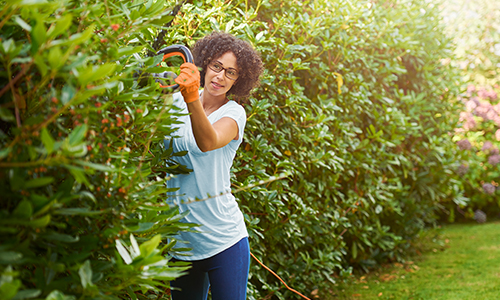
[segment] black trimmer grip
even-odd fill
[[[189,49],[186,46],[182,45],[173,45],[166,47],[158,51],[157,54],[163,54],[163,61],[168,58],[174,56],[181,56],[185,62],[193,63],[194,61],[192,54]],[[178,84],[168,85],[170,86],[162,85],[160,82],[160,87],[163,88],[170,88],[173,90],[177,89],[179,86]]]
[[[184,62],[188,62],[193,63],[194,61],[191,51],[186,46],[182,45],[172,45],[167,47],[166,47],[158,51],[157,54],[162,54],[164,55],[163,60],[164,60],[169,57],[178,55],[182,57],[184,61]]]

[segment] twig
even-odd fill
[[[6,16],[0,23],[0,30],[9,19],[10,21],[10,19],[15,12],[16,12],[18,8],[16,8],[12,10],[9,15]],[[11,5],[7,5],[5,9],[6,9]]]
[[[24,74],[31,66],[33,62],[32,60],[30,63],[26,65],[26,63],[20,73],[18,73],[14,79],[8,82],[10,83],[4,87],[0,92],[0,98],[10,87],[10,86],[15,84]]]

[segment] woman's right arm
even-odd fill
[[[206,115],[199,97],[200,77],[197,67],[191,63],[186,63],[181,66],[181,74],[175,80],[180,86],[181,91],[189,111],[194,136],[199,149],[203,152],[211,151],[226,146],[232,140],[238,138],[238,126],[235,120],[227,117],[223,118],[212,124],[211,124]]]

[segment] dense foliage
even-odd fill
[[[170,8],[162,1],[108,1],[1,1],[0,68],[1,83],[0,180],[1,199],[0,208],[0,294],[2,299],[21,299],[34,298],[57,299],[95,298],[102,299],[143,299],[152,294],[162,295],[168,286],[168,280],[179,276],[184,267],[167,266],[166,252],[173,246],[167,243],[167,237],[187,226],[180,224],[177,210],[165,206],[165,179],[151,170],[156,166],[159,171],[172,154],[159,148],[163,138],[170,135],[175,113],[169,106],[170,96],[161,93],[153,81],[140,88],[132,75],[137,72],[154,72],[161,57],[144,57],[155,35],[151,29],[171,21]]]
[[[270,73],[253,106],[267,108],[258,117],[249,120],[248,128],[252,135],[237,167],[244,186],[254,177],[271,176],[284,169],[293,174],[286,180],[269,185],[264,192],[242,194],[240,198],[252,221],[257,223],[264,237],[254,236],[254,251],[259,254],[295,286],[310,292],[317,288],[324,293],[329,280],[352,267],[367,268],[381,261],[401,259],[414,238],[425,225],[434,222],[439,202],[463,202],[460,185],[454,172],[457,164],[454,146],[448,135],[456,121],[457,76],[441,61],[450,56],[449,42],[439,29],[437,8],[424,1],[357,2],[353,4],[347,2],[311,1],[307,3],[284,2],[261,14],[262,30],[268,29],[259,48],[264,54]],[[253,278],[253,283],[273,291],[271,277],[259,271]],[[284,299],[292,297],[279,291],[275,294]],[[341,78],[345,84],[340,89],[337,81]],[[256,165],[260,172],[251,171]]]
[[[310,0],[306,1],[193,1],[185,4],[164,37],[166,44],[181,43],[189,46],[212,30],[224,30],[251,42],[261,54],[266,67],[261,86],[246,105],[248,119],[245,140],[234,163],[234,191],[248,222],[252,252],[296,289],[311,296],[323,296],[335,280],[349,275],[353,268],[365,269],[382,261],[403,259],[419,231],[436,220],[436,212],[441,206],[463,204],[462,185],[456,172],[462,154],[450,137],[458,119],[459,78],[449,63],[453,58],[436,6],[423,0],[351,1]],[[154,73],[158,58],[143,58],[160,27],[170,20],[171,3],[164,6],[163,1],[115,1],[44,5],[11,1],[2,9],[2,78],[13,78],[12,85],[2,87],[1,185],[9,200],[1,204],[2,220],[25,219],[25,223],[0,223],[8,242],[0,248],[4,276],[10,276],[9,286],[18,285],[41,297],[69,282],[63,292],[75,296],[126,297],[143,297],[147,290],[139,284],[158,287],[150,291],[161,297],[161,279],[178,276],[177,268],[162,269],[145,283],[142,265],[151,261],[137,258],[127,265],[126,252],[137,254],[134,239],[124,238],[126,231],[133,233],[143,248],[160,250],[159,241],[183,227],[176,222],[180,216],[161,205],[165,183],[150,169],[173,153],[163,153],[159,141],[169,135],[175,112],[168,109],[169,96],[160,93],[152,83],[142,88],[134,84],[133,75],[138,68]],[[278,280],[257,264],[251,266],[249,299],[293,299],[298,296],[286,291]],[[111,242],[116,238],[122,239],[117,245],[130,245],[128,251]],[[48,224],[30,225],[43,216]],[[130,290],[117,290],[110,286],[131,286]],[[159,260],[161,251],[148,252]]]
[[[459,165],[457,149],[449,135],[458,120],[458,77],[446,60],[452,58],[449,40],[444,36],[437,7],[423,1],[350,2],[314,1],[246,1],[231,8],[225,3],[186,5],[176,31],[184,30],[188,43],[213,30],[226,30],[252,42],[261,53],[267,69],[261,85],[247,107],[248,117],[245,141],[235,163],[236,189],[265,180],[266,184],[236,193],[250,226],[252,252],[260,258],[298,290],[317,295],[324,294],[335,277],[349,275],[352,267],[368,268],[380,261],[401,259],[421,229],[435,221],[437,208],[444,203],[464,203],[456,169]],[[251,298],[257,299],[264,296],[285,299],[298,297],[279,287],[280,283],[256,263],[251,270]],[[267,182],[270,178],[282,176],[286,179]]]

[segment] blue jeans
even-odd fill
[[[212,300],[245,300],[246,296],[250,259],[250,252],[248,238],[245,237],[233,246],[214,256],[206,259],[195,261],[191,261],[191,269],[188,270],[189,273],[169,283],[172,287],[171,294],[173,300],[206,300],[208,295],[209,287],[211,287]]]

